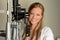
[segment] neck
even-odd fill
[[[37,24],[33,24],[32,26],[31,24],[31,30],[34,30]]]

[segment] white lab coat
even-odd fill
[[[52,31],[50,27],[45,26],[42,30],[40,40],[54,40],[54,36]]]

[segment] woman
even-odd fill
[[[29,13],[29,19],[28,24],[31,25],[30,30],[30,35],[28,40],[54,40],[54,37],[52,32],[50,28],[46,26],[43,25],[43,20],[44,12],[44,8],[42,4],[38,2],[34,2],[36,3],[31,4],[31,6],[30,6],[28,11]],[[24,31],[23,36],[23,40],[26,40],[26,36],[25,35],[26,31]]]

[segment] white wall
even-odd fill
[[[60,0],[19,0],[19,4],[20,3],[22,8],[26,8],[27,11],[29,6],[29,5],[34,2],[39,2],[43,4],[45,8],[45,12],[44,23],[48,26],[52,28],[55,38],[58,37],[60,37],[60,17],[59,19],[60,15]],[[5,14],[1,14],[0,12],[0,29],[4,29],[6,27],[3,27],[7,25],[5,25],[6,21],[6,0],[1,0],[0,3],[0,11],[1,9],[5,10]],[[11,12],[12,8],[12,0],[10,0],[9,8],[10,12]],[[3,3],[4,3],[4,4],[3,5]],[[11,15],[10,16],[11,18]],[[11,13],[10,13],[10,14],[11,14]]]

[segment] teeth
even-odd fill
[[[33,19],[32,21],[34,21]]]
[[[31,20],[34,21],[36,20]]]

